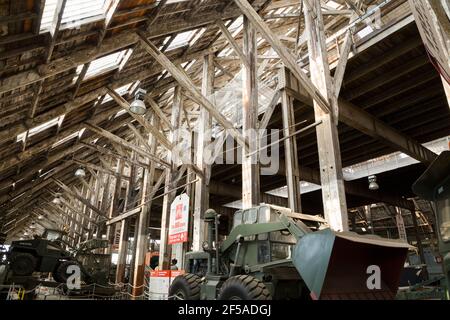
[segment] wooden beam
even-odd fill
[[[50,36],[51,34],[50,42],[47,48],[45,61],[48,63],[50,62],[56,42],[56,37],[58,33],[60,28],[65,7],[66,7],[67,0],[58,0],[56,6],[52,23],[50,30]]]
[[[166,170],[162,172],[162,173],[153,187],[151,192],[147,197],[145,202],[140,204],[139,206],[120,215],[116,217],[109,219],[106,224],[111,225],[119,222],[125,219],[132,217],[141,212],[142,208],[145,204],[147,204],[152,200],[156,193],[160,188],[166,178],[167,171]]]
[[[447,82],[443,77],[441,77],[444,89],[444,90],[446,97],[449,108],[450,108],[450,84],[448,83]]]
[[[329,113],[331,109],[329,101],[319,90],[308,77],[304,71],[298,65],[294,56],[287,50],[278,37],[269,27],[248,2],[247,0],[234,0],[245,16],[250,20],[253,25],[278,54],[283,62],[300,81],[307,91],[313,98],[317,104],[325,113]]]
[[[285,164],[288,198],[288,206],[295,212],[302,212],[301,207],[301,197],[298,154],[296,137],[292,135],[292,137],[284,141]],[[281,106],[283,125],[283,137],[289,137],[296,131],[293,100],[284,89],[281,93],[282,102]],[[280,69],[278,78],[281,83],[286,83],[286,72],[285,68]]]
[[[98,224],[97,220],[91,218],[87,215],[86,214],[81,212],[74,207],[68,202],[63,198],[61,198],[61,201],[63,205],[76,214],[83,217],[84,218],[93,224],[96,225]]]
[[[123,160],[128,163],[136,165],[141,167],[146,168],[148,165],[139,161],[136,161],[132,160],[125,156],[119,154],[107,148],[99,146],[100,145],[95,144],[80,142],[79,144],[90,149],[95,151],[103,155],[110,156],[119,159]]]
[[[142,116],[134,114],[130,110],[130,106],[121,96],[117,94],[114,90],[108,89],[108,92],[118,104],[122,107],[136,120],[143,126],[146,131],[154,135],[161,144],[166,147],[168,151],[172,151],[175,145],[168,140],[162,133],[162,132],[156,129]],[[142,136],[131,123],[127,123],[128,127],[132,130],[137,137],[149,151],[150,147]],[[199,174],[201,174],[201,170],[194,165],[187,164],[193,168],[193,170]],[[181,162],[185,158],[181,157]]]
[[[130,106],[127,101],[114,90],[110,88],[107,88],[107,91],[110,96],[124,109],[141,125],[145,128],[145,130],[155,136],[160,143],[169,150],[172,150],[173,145],[160,131],[155,129],[143,116],[137,115],[130,111]]]
[[[45,123],[59,116],[61,116],[77,109],[85,105],[90,102],[94,103],[95,100],[106,94],[107,90],[106,86],[94,90],[82,96],[78,97],[73,100],[59,105],[46,112],[37,116],[33,119],[27,119],[23,122],[20,114],[16,115],[15,118],[17,123],[10,126],[5,130],[0,131],[0,141],[3,141],[19,134],[31,128]],[[143,80],[156,75],[164,70],[162,66],[155,66],[150,69],[145,69],[139,72],[131,74],[130,76],[120,77],[113,81],[109,86],[111,88],[120,88],[120,87],[136,80]],[[195,52],[183,55],[181,58],[177,58],[173,60],[176,63],[181,63],[202,57],[203,55],[215,52],[219,49],[216,45],[215,47],[209,48]],[[25,79],[18,79],[17,81],[22,84],[27,81]],[[0,85],[0,93],[8,91],[2,91],[6,85]],[[59,66],[55,65],[55,69]],[[31,83],[33,83],[40,80],[37,80]],[[28,79],[28,75],[25,77]]]
[[[135,230],[136,248],[134,266],[133,291],[133,295],[137,295],[142,294],[143,289],[146,254],[148,251],[148,244],[149,242],[147,238],[152,204],[152,192],[155,189],[154,184],[156,169],[155,162],[150,162],[149,168],[146,168],[143,174],[141,189],[140,205],[142,205],[136,224]],[[157,149],[157,142],[155,136],[150,136],[148,143],[151,147],[150,153],[156,154]],[[152,125],[159,129],[160,127],[160,123],[159,118],[153,114]],[[151,196],[151,199],[146,198]]]
[[[349,102],[339,98],[339,120],[348,125],[368,135],[381,141],[395,149],[404,153],[424,163],[429,164],[435,160],[437,156],[434,152],[423,146],[414,140],[386,124],[370,114]]]
[[[385,144],[397,150],[401,151],[415,159],[426,164],[433,162],[437,155],[410,137],[397,130],[393,127],[385,123],[358,106],[340,97],[337,102],[339,106],[339,121],[361,132],[379,140]],[[300,92],[296,89],[287,86],[285,89],[291,96],[307,105],[314,105],[311,97]]]
[[[248,18],[244,16],[243,28],[244,38],[244,50],[247,63],[243,65],[244,70],[242,83],[243,87],[242,100],[243,116],[243,131],[244,137],[249,143],[249,148],[242,151],[242,197],[243,209],[250,208],[260,204],[260,176],[259,153],[255,152],[259,147],[258,139],[259,135],[256,133],[258,118],[258,88],[257,65],[257,42],[256,31],[252,26]]]
[[[165,125],[170,129],[168,130],[173,130],[173,128],[170,122],[164,113],[156,102],[148,95],[146,96],[146,100],[150,105],[153,110],[164,124]]]
[[[7,16],[1,16],[0,19],[0,25],[20,22],[24,20],[32,20],[37,18],[38,16],[36,13],[32,12],[25,12],[23,13],[15,14]]]
[[[167,162],[156,157],[148,152],[121,138],[91,123],[86,123],[86,127],[90,130],[112,141],[113,142],[132,150],[144,157],[148,157],[148,158],[161,164],[167,167],[171,167],[170,166]]]
[[[137,128],[131,123],[127,123],[127,127],[133,132],[134,136],[137,141],[138,142],[147,149],[148,152],[151,152],[151,147],[145,139],[141,134]]]
[[[235,75],[230,72],[225,68],[220,65],[217,58],[214,59],[214,64],[216,68],[218,68],[221,72],[222,73],[217,76],[219,77],[223,75],[225,75],[231,80],[233,80],[235,77]]]
[[[333,92],[335,97],[339,97],[343,82],[347,64],[349,57],[350,52],[353,44],[353,33],[355,28],[353,27],[348,30],[344,38],[344,42],[340,51],[340,56],[338,64],[335,71],[334,78],[334,90]],[[357,16],[353,15],[350,22]]]
[[[72,161],[81,165],[92,169],[101,172],[102,172],[116,177],[120,175],[116,172],[115,172],[112,170],[99,166],[83,161],[75,159]],[[121,178],[128,180],[130,180],[130,177],[128,176],[122,175]]]
[[[281,94],[280,90],[276,90],[269,104],[266,108],[266,110],[262,119],[260,122],[259,129],[264,130],[266,129],[270,121],[274,111],[276,107],[277,106],[281,96]]]
[[[60,187],[67,193],[71,195],[80,201],[96,213],[101,216],[106,218],[106,217],[105,213],[104,213],[95,206],[91,204],[88,200],[84,198],[76,192],[67,186],[62,182],[57,179],[52,177],[52,181],[54,182]]]
[[[47,64],[39,65],[34,69],[21,72],[15,75],[3,78],[0,82],[0,94],[6,92],[25,86],[56,75],[63,72],[67,71],[94,60],[100,57],[131,46],[139,42],[134,29],[118,33],[119,34],[106,38],[103,42],[99,49],[96,44],[88,45],[83,49],[55,60]],[[159,38],[162,36],[185,31],[215,23],[218,18],[225,19],[235,18],[240,15],[239,10],[233,9],[223,13],[211,12],[201,17],[204,19],[195,19],[191,21],[186,21],[182,18],[175,23],[172,21],[168,21],[150,29],[148,33],[149,39]],[[29,34],[20,37],[26,38],[33,37],[33,34]],[[217,50],[216,46],[205,50],[212,51]],[[154,70],[144,70],[143,73],[148,73]],[[137,76],[136,79],[140,79],[143,77]],[[194,58],[186,59],[188,62]],[[125,81],[122,84],[130,83]]]
[[[165,182],[161,222],[160,246],[159,255],[159,265],[162,270],[164,270],[170,267],[171,253],[171,248],[168,243],[168,235],[171,211],[170,213],[170,207],[175,198],[176,194],[175,188],[177,184],[176,179],[177,173],[176,171],[177,167],[176,162],[177,160],[170,151],[167,155],[167,161],[170,161],[172,165],[167,171]],[[172,143],[178,143],[180,136],[179,128],[181,123],[182,100],[181,87],[175,87],[171,118],[171,122],[174,129],[170,134]]]
[[[158,4],[158,6],[153,10],[151,15],[147,23],[147,29],[149,29],[156,21],[159,17],[162,10],[167,2],[167,0],[161,0]]]
[[[107,204],[108,212],[108,219],[111,219],[119,214],[119,203],[120,197],[122,190],[122,182],[119,175],[119,178],[114,179],[113,190],[110,194],[109,190],[111,189],[105,190],[105,195],[110,199]],[[113,249],[114,244],[115,245],[117,233],[116,230],[116,226],[106,225],[106,238],[109,242],[109,247],[106,253],[110,253]],[[117,173],[122,174],[125,167],[124,161],[120,160],[115,161],[111,159],[111,166],[114,162],[117,163],[116,169]]]
[[[195,153],[197,166],[203,173],[203,177],[199,176],[199,180],[194,184],[195,192],[192,229],[192,245],[194,251],[200,251],[202,248],[202,244],[205,239],[205,230],[204,223],[202,219],[204,213],[209,207],[209,184],[206,177],[210,176],[211,166],[205,162],[206,152],[205,148],[211,140],[210,132],[212,123],[210,114],[207,109],[202,108],[197,127],[198,132],[196,140],[197,143]],[[203,58],[202,91],[203,96],[209,96],[213,95],[215,70],[213,63],[214,59],[214,55],[208,55]]]
[[[237,53],[240,59],[241,63],[248,67],[249,67],[247,58],[246,57],[243,51],[239,46],[234,38],[222,21],[223,20],[217,20],[216,23],[222,33],[228,41],[228,42],[236,53]]]
[[[305,18],[306,31],[308,35],[308,47],[309,53],[310,71],[313,84],[318,88],[325,99],[333,103],[333,108],[332,112],[325,112],[318,102],[314,98],[314,104],[315,120],[322,122],[316,129],[321,177],[322,195],[325,217],[329,224],[331,229],[338,231],[348,231],[348,217],[345,193],[344,180],[342,170],[341,158],[336,119],[338,115],[336,108],[337,100],[334,96],[328,96],[332,89],[331,82],[331,76],[328,61],[328,57],[324,31],[323,18],[321,11],[320,2],[314,1],[311,8],[305,8],[304,12]]]
[[[228,120],[219,112],[217,107],[210,101],[200,93],[192,81],[182,72],[155,46],[147,39],[143,33],[137,32],[145,49],[154,59],[172,74],[172,75],[185,90],[190,93],[190,98],[208,110],[208,111],[218,122],[221,125],[227,130],[229,130],[231,135],[235,138],[238,143],[245,148],[248,148],[248,144],[238,130],[234,127],[232,123]]]

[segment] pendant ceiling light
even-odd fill
[[[84,168],[81,167],[79,168],[75,171],[75,176],[79,178],[84,178],[86,176],[86,172],[85,172]]]
[[[130,107],[130,111],[135,114],[140,115],[144,115],[147,111],[147,109],[144,101],[146,93],[148,93],[144,90],[142,89],[138,89],[135,95],[135,100],[131,103]]]
[[[369,183],[369,190],[370,190],[374,191],[379,189],[379,186],[377,182],[377,177],[374,175],[372,175],[368,177]]]

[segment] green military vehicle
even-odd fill
[[[21,240],[12,242],[8,252],[7,259],[9,263],[9,268],[13,276],[31,276],[34,272],[49,273],[51,272],[55,281],[63,283],[67,280],[67,269],[72,265],[78,265],[77,261],[74,260],[72,254],[64,249],[64,244],[62,241],[63,232],[56,230],[46,230],[42,236],[29,240]]]
[[[68,272],[69,266],[78,266],[82,274],[82,279],[89,283],[96,283],[107,284],[109,279],[109,270],[112,256],[94,252],[98,249],[105,249],[108,245],[108,241],[100,239],[92,239],[82,243],[75,249],[62,240],[63,232],[59,230],[53,230],[47,229],[42,236],[29,240],[21,240],[12,242],[7,255],[7,260],[12,277],[24,277],[31,276],[34,272],[47,273],[51,273],[55,281],[59,283],[66,283],[68,278],[72,272]]]
[[[400,275],[409,249],[415,248],[406,243],[374,236],[360,236],[351,232],[335,232],[329,229],[323,219],[293,212],[288,209],[266,204],[234,213],[232,231],[220,245],[218,231],[219,217],[214,210],[206,210],[204,220],[208,227],[208,240],[203,245],[203,251],[186,253],[186,273],[175,278],[170,287],[169,293],[170,299],[195,300],[210,300],[215,299],[228,300],[313,299],[393,299],[397,292]],[[380,280],[379,285],[373,287],[369,282],[372,274],[378,267]]]
[[[414,183],[413,188],[414,193],[426,200],[431,201],[435,211],[436,231],[438,237],[439,247],[439,251],[442,257],[442,264],[444,273],[446,278],[445,282],[446,298],[450,301],[449,287],[450,289],[450,151],[445,151],[438,157],[418,180]]]

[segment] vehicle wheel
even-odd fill
[[[57,264],[53,272],[52,271],[52,276],[54,280],[58,283],[60,283],[64,282],[63,279],[62,280],[59,276],[59,273],[57,271],[59,267],[60,267],[62,262],[61,262]]]
[[[169,290],[169,300],[200,300],[201,279],[199,276],[192,274],[188,273],[186,274],[180,275],[175,278],[172,283]]]
[[[263,282],[249,275],[241,275],[237,276],[234,276],[225,281],[220,290],[219,296],[219,300],[271,300],[272,297],[269,291],[266,287]]]
[[[52,275],[54,280],[57,282],[62,283],[67,283],[67,282],[68,277],[73,273],[68,274],[67,271],[70,266],[78,266],[80,267],[79,263],[75,261],[66,261],[59,263],[56,268]]]
[[[16,253],[12,255],[10,265],[11,265],[11,269],[14,275],[19,276],[26,276],[31,275],[34,271],[37,263],[36,259],[32,254],[28,253]]]

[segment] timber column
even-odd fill
[[[170,219],[170,207],[176,196],[176,187],[177,165],[178,161],[172,151],[168,151],[167,160],[171,164],[171,168],[168,169],[165,181],[165,185],[163,203],[161,223],[160,249],[159,256],[159,270],[168,269],[170,265],[171,251],[168,244],[168,235]],[[179,140],[179,130],[181,121],[182,97],[181,87],[177,86],[174,91],[174,99],[172,109],[171,121],[173,130],[171,133],[171,141],[175,146]]]
[[[285,165],[285,170],[287,183],[288,199],[288,206],[295,212],[301,212],[301,198],[299,172],[299,167],[296,136],[292,136],[292,137],[284,141]],[[279,86],[281,89],[283,132],[283,136],[287,137],[296,131],[294,111],[293,100],[288,94],[284,88],[287,85],[289,72],[284,66],[280,70],[278,76],[279,82]]]
[[[256,31],[253,27],[248,19],[244,15],[244,46],[243,51],[248,63],[243,63],[244,72],[243,73],[243,131],[243,135],[249,146],[248,151],[243,148],[242,157],[242,196],[243,208],[249,208],[253,206],[259,205],[260,195],[260,175],[259,158],[257,150],[259,145],[259,141],[257,132],[258,110],[257,65],[257,46]]]
[[[339,142],[337,126],[338,113],[337,98],[332,93],[332,85],[325,39],[323,19],[320,1],[310,1],[312,7],[305,6],[304,10],[306,31],[308,35],[308,44],[310,67],[310,71],[312,83],[317,87],[320,93],[325,99],[329,101],[332,107],[330,111],[326,113],[314,99],[314,108],[316,121],[323,121],[316,128],[321,180],[323,204],[325,217],[332,229],[338,231],[348,231],[348,218]]]
[[[120,223],[120,236],[118,252],[118,258],[116,274],[116,283],[124,283],[125,277],[125,269],[126,269],[129,241],[130,222],[129,219],[123,219]],[[120,175],[117,176],[119,187],[119,196],[120,198],[122,180],[121,176],[124,171],[124,166],[125,164],[123,160],[119,160],[123,166],[119,166],[120,171]],[[129,191],[131,186],[130,185],[132,182],[132,177],[130,174],[130,180],[127,185],[127,196],[125,201],[127,201]],[[122,210],[126,212],[126,204],[125,202]],[[118,210],[119,203],[117,200],[116,209],[113,210]],[[116,194],[114,197],[116,198]]]
[[[147,238],[148,232],[148,225],[151,208],[151,199],[148,198],[152,190],[155,176],[155,161],[150,160],[149,168],[145,168],[143,181],[142,182],[141,203],[142,207],[139,216],[135,232],[136,242],[136,248],[134,269],[133,290],[133,296],[139,296],[143,294],[143,290],[145,266],[145,257],[148,250],[148,244],[149,242]],[[149,141],[151,154],[155,155],[156,153],[157,141],[155,137],[150,134]],[[159,123],[158,118],[155,114],[153,117],[152,124],[155,128],[159,129]]]
[[[203,173],[203,177],[197,176],[198,180],[195,184],[195,193],[193,219],[193,236],[192,241],[193,251],[201,251],[201,246],[205,238],[205,227],[202,219],[204,212],[209,208],[209,181],[206,181],[210,175],[211,166],[205,163],[205,156],[210,157],[213,153],[206,154],[206,147],[211,141],[211,129],[212,119],[210,114],[206,108],[200,108],[200,116],[197,134],[196,161],[196,165]],[[202,94],[211,100],[213,99],[214,87],[214,56],[211,54],[204,57],[203,65]]]

